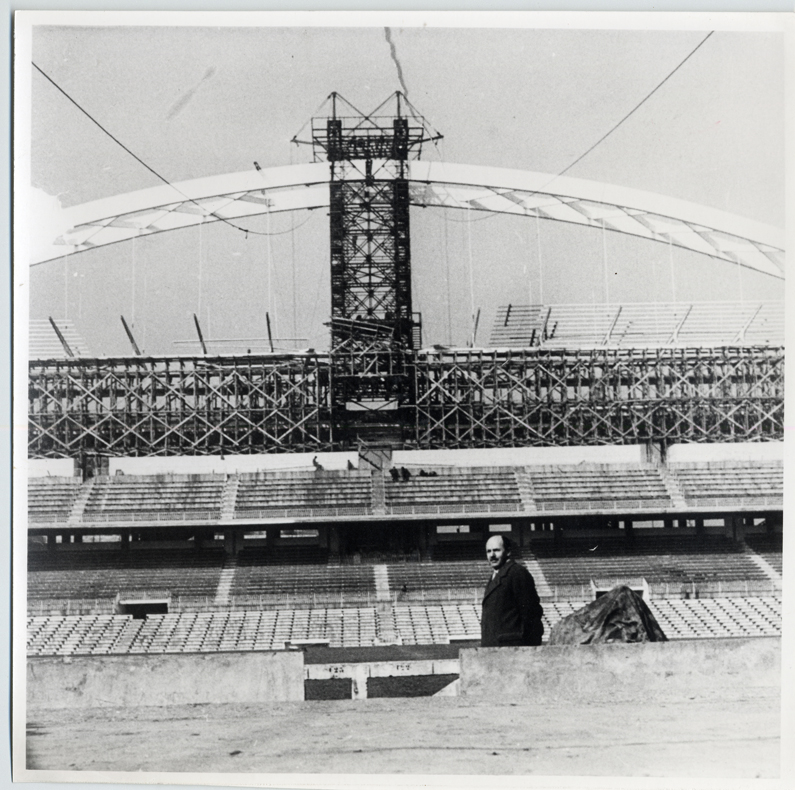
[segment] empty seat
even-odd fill
[[[68,518],[80,490],[81,482],[80,478],[70,477],[33,477],[28,479],[28,518],[31,523],[54,523],[65,522]]]
[[[134,522],[152,520],[215,520],[220,517],[222,496],[226,480],[224,475],[175,475],[141,476],[96,477],[86,501],[82,519],[87,522]]]
[[[273,516],[277,512],[285,511],[304,512],[308,515],[337,514],[364,514],[372,512],[372,477],[370,472],[352,470],[343,472],[332,471],[314,472],[244,474],[240,476],[234,510],[235,518],[252,518]]]
[[[512,511],[521,509],[521,499],[515,472],[512,468],[474,468],[440,471],[434,476],[421,476],[415,472],[408,480],[385,478],[385,502],[388,512],[396,514],[411,512],[485,512],[506,510]]]
[[[694,504],[719,504],[728,500],[733,501],[746,499],[767,502],[775,502],[783,498],[783,464],[775,462],[735,463],[721,462],[712,464],[675,464],[671,466],[671,473],[675,475],[687,501]]]

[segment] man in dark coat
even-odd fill
[[[509,539],[497,535],[490,538],[486,545],[487,559],[494,573],[485,590],[482,606],[481,631],[481,647],[518,646],[540,646],[544,629],[542,619],[543,612],[532,575],[522,566],[510,559],[511,544]]]

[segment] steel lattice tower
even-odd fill
[[[439,139],[401,93],[397,92],[370,114],[361,113],[335,93],[331,94],[331,117],[312,119],[312,142],[317,159],[324,155],[330,164],[331,344],[331,350],[368,351],[374,349],[406,350],[414,347],[419,338],[419,322],[412,311],[408,163],[411,157],[420,155],[423,143]],[[354,114],[339,114],[338,106],[344,103]]]

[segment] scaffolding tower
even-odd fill
[[[335,92],[330,95],[330,116],[311,119],[311,142],[316,160],[325,157],[330,164],[329,203],[331,294],[332,411],[337,417],[336,426],[339,439],[401,443],[404,426],[411,416],[404,412],[413,402],[415,389],[406,364],[406,354],[421,345],[421,318],[412,309],[408,161],[421,155],[422,145],[440,138],[400,92],[396,92],[369,114],[362,113]]]
[[[419,323],[412,310],[408,160],[421,155],[422,145],[440,138],[399,91],[370,113],[363,114],[336,93],[330,95],[331,116],[312,119],[312,143],[316,160],[324,156],[330,164],[331,347],[332,352],[344,349],[367,351],[375,349],[404,350],[415,347]]]

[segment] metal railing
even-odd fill
[[[406,505],[386,505],[386,511],[387,515],[410,514],[444,514],[469,513],[516,512],[522,510],[521,504],[516,502],[508,502],[506,503],[469,503],[436,505],[428,504]]]
[[[535,502],[537,511],[599,510],[623,511],[632,510],[671,508],[673,504],[671,499],[620,499],[557,501]]]
[[[170,511],[151,511],[133,512],[121,514],[117,513],[99,513],[83,514],[81,521],[85,523],[98,523],[117,524],[147,522],[152,521],[158,522],[169,521],[186,522],[190,521],[205,522],[217,522],[220,518],[220,510],[210,511],[192,511],[183,509]]]
[[[739,496],[725,495],[719,498],[713,497],[685,497],[686,505],[693,507],[717,507],[729,510],[734,507],[739,506],[753,507],[762,506],[768,506],[783,507],[783,494],[776,496]]]
[[[28,513],[28,521],[31,523],[43,524],[50,523],[66,523],[70,513],[58,512],[50,512],[42,513],[33,512],[29,510]]]
[[[364,506],[344,506],[342,507],[326,507],[318,508],[310,507],[243,509],[235,509],[233,519],[269,519],[327,517],[338,517],[368,515],[372,514],[372,508]]]

